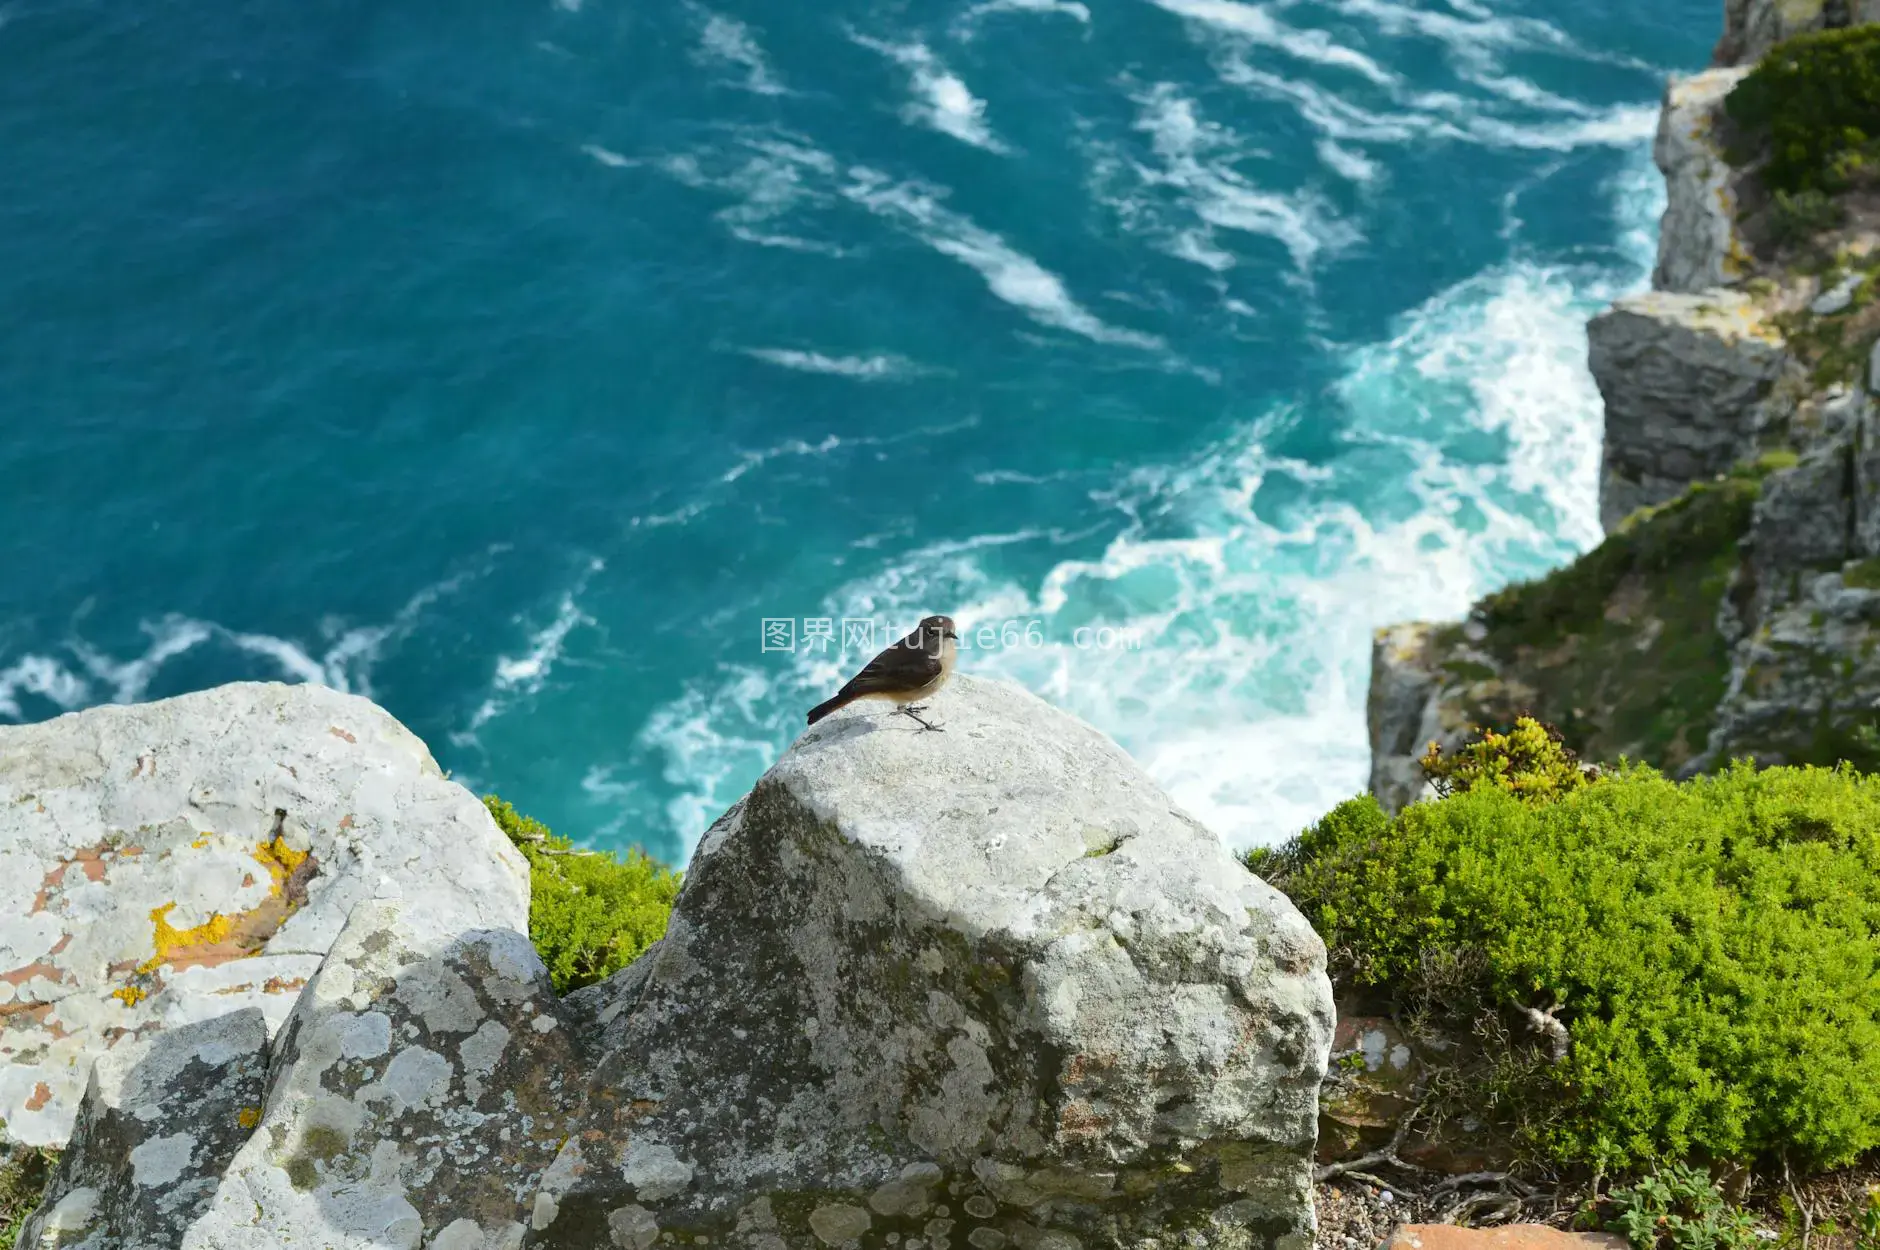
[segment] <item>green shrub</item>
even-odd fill
[[[1875,141],[1880,135],[1880,26],[1862,25],[1802,34],[1776,45],[1728,97],[1725,111],[1757,153],[1768,155],[1760,177],[1771,193],[1838,192],[1866,176],[1880,146]]]
[[[0,1250],[13,1250],[24,1222],[40,1204],[42,1195],[51,1181],[59,1156],[58,1151],[29,1147],[0,1145]]]
[[[682,878],[635,849],[622,856],[579,850],[538,822],[518,814],[511,805],[491,794],[483,800],[499,827],[528,859],[531,871],[530,938],[546,964],[558,993],[599,982],[630,963],[663,935]]]
[[[1840,225],[1845,219],[1844,207],[1821,190],[1810,189],[1798,192],[1777,191],[1772,195],[1768,218],[1769,240],[1782,248],[1799,246]]]
[[[1633,1186],[1616,1189],[1609,1195],[1617,1211],[1607,1230],[1624,1234],[1633,1250],[1747,1250],[1760,1244],[1751,1215],[1729,1202],[1706,1171],[1683,1163],[1672,1163]]]
[[[1598,773],[1582,767],[1557,730],[1530,717],[1520,717],[1508,734],[1486,729],[1449,756],[1444,756],[1438,743],[1432,741],[1419,764],[1440,798],[1484,787],[1499,788],[1529,802],[1547,802],[1595,781]]]
[[[1465,1029],[1488,1013],[1501,1017],[1507,1064],[1495,1116],[1539,1155],[1618,1168],[1698,1155],[1734,1159],[1787,1156],[1799,1165],[1836,1166],[1880,1145],[1880,782],[1845,769],[1777,768],[1761,772],[1741,763],[1718,775],[1676,785],[1648,768],[1631,767],[1547,803],[1527,803],[1498,786],[1481,786],[1387,817],[1369,796],[1349,801],[1262,863],[1264,875],[1290,895],[1327,941],[1335,975],[1412,1013],[1436,997]],[[1572,1037],[1563,1061],[1549,1062],[1524,1010],[1554,1011]]]

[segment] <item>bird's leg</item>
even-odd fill
[[[903,705],[897,709],[897,714],[905,715],[912,719],[926,731],[943,732],[942,728],[931,724],[921,717],[918,713],[925,710],[925,705]]]

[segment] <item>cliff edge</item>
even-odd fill
[[[1017,688],[960,676],[932,705],[943,734],[857,708],[816,725],[710,830],[689,867],[663,939],[613,977],[560,998],[522,928],[515,857],[471,796],[436,774],[417,741],[369,703],[306,688],[238,688],[136,709],[101,709],[7,734],[10,812],[46,801],[45,856],[117,840],[88,906],[136,916],[151,900],[150,869],[214,851],[189,876],[231,893],[155,909],[200,926],[270,893],[262,867],[241,864],[256,841],[319,867],[276,939],[300,923],[307,981],[289,996],[192,999],[172,950],[149,999],[127,1004],[104,985],[132,974],[145,936],[128,920],[101,929],[117,943],[85,965],[98,975],[48,1005],[43,1028],[74,1004],[149,1013],[146,1002],[183,1004],[87,1042],[95,1057],[58,1171],[19,1243],[91,1250],[162,1245],[187,1250],[628,1248],[700,1243],[763,1249],[1066,1250],[1109,1243],[1225,1250],[1305,1250],[1313,1242],[1313,1151],[1334,1023],[1325,947],[1289,900],[1244,867],[1100,733]],[[219,969],[265,966],[266,942],[232,953]],[[486,909],[460,906],[458,883],[483,882]],[[77,916],[64,895],[45,911]]]
[[[1620,299],[1589,322],[1589,363],[1605,405],[1599,512],[1608,536],[1598,548],[1548,577],[1488,596],[1460,623],[1408,623],[1381,630],[1374,644],[1369,708],[1373,792],[1393,811],[1424,791],[1418,758],[1432,741],[1451,749],[1475,726],[1506,725],[1523,712],[1553,723],[1590,759],[1642,761],[1684,777],[1744,756],[1762,763],[1880,763],[1870,742],[1880,681],[1880,419],[1872,354],[1880,331],[1880,196],[1871,153],[1839,110],[1880,105],[1880,0],[1730,0],[1715,67],[1668,85],[1653,153],[1668,187],[1652,289]]]

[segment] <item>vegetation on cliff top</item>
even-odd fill
[[[1868,24],[1801,34],[1777,45],[1729,95],[1724,109],[1745,142],[1731,155],[1741,163],[1763,157],[1759,178],[1772,195],[1810,198],[1835,194],[1872,179],[1880,156],[1880,26]]]
[[[531,876],[529,936],[548,969],[558,994],[599,982],[633,961],[664,934],[682,877],[636,850],[622,856],[581,850],[492,794],[483,800],[497,824],[529,861]]]
[[[1682,785],[1635,765],[1537,802],[1521,796],[1523,778],[1578,766],[1544,751],[1501,768],[1471,769],[1448,798],[1414,804],[1392,819],[1368,795],[1343,804],[1285,848],[1250,858],[1250,865],[1289,894],[1326,940],[1337,979],[1387,997],[1414,1029],[1489,1039],[1483,1067],[1452,1085],[1461,1111],[1510,1133],[1536,1156],[1612,1169],[1691,1157],[1826,1168],[1880,1147],[1880,1033],[1880,781],[1844,769],[1735,767]],[[1564,1024],[1572,1043],[1554,1063],[1542,1019]]]
[[[1625,755],[1671,770],[1703,751],[1729,674],[1729,652],[1714,623],[1765,475],[1795,462],[1792,454],[1773,453],[1712,481],[1696,483],[1675,499],[1633,514],[1591,552],[1540,579],[1508,587],[1482,601],[1477,614],[1487,631],[1480,648],[1496,659],[1502,677],[1525,689],[1570,738],[1599,759]],[[1528,708],[1503,705],[1498,687],[1483,687],[1494,695],[1465,710],[1478,724],[1505,723]],[[1459,626],[1443,639],[1452,649],[1462,641]]]
[[[39,1206],[42,1194],[49,1183],[58,1158],[58,1152],[26,1146],[0,1147],[0,1250],[13,1250],[25,1220]]]

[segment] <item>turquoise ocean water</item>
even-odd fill
[[[875,622],[876,643],[939,610],[968,628],[967,669],[1017,680],[1114,734],[1188,808],[1239,845],[1281,838],[1363,784],[1369,632],[1391,619],[1460,612],[1478,593],[1561,562],[1596,541],[1597,396],[1583,365],[1585,316],[1646,279],[1662,189],[1648,155],[1664,74],[1701,67],[1721,24],[1717,0],[943,0],[764,5],[748,0],[347,0],[321,5],[0,0],[0,720],[24,721],[243,678],[309,679],[374,697],[427,739],[445,766],[585,841],[681,858],[863,654],[841,650],[843,620]],[[764,650],[764,619],[791,621],[796,648]],[[827,619],[836,644],[801,645],[806,623]]]

